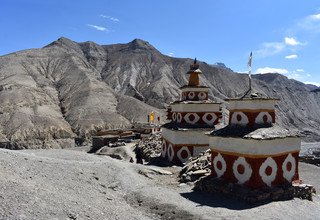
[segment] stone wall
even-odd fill
[[[262,203],[283,200],[289,200],[295,198],[306,199],[312,202],[312,195],[316,193],[315,187],[305,184],[291,184],[274,187],[267,187],[259,189],[254,190],[241,185],[230,183],[218,178],[215,178],[211,176],[207,176],[202,178],[195,183],[194,190],[199,191],[203,191],[211,193],[216,193],[223,194],[227,196],[236,198],[244,201],[251,204]]]

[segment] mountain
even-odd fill
[[[138,100],[115,91],[103,81],[99,71],[88,61],[81,45],[65,38],[61,38],[42,49],[33,49],[10,54],[0,58],[0,142],[0,146],[13,149],[30,148],[71,146],[74,142],[73,138],[78,136],[87,138],[97,130],[102,129],[131,127],[132,123],[146,121],[147,116],[152,110],[158,115],[163,115],[163,111],[145,104]],[[98,47],[98,45],[87,43],[93,49]],[[135,106],[134,111],[130,111],[130,105]]]
[[[187,82],[187,71],[193,59],[185,58],[174,58],[162,54],[148,42],[138,39],[126,44],[100,45],[93,42],[78,43],[63,37],[40,49],[31,49],[10,54],[0,57],[0,147],[19,149],[24,148],[57,147],[73,145],[73,137],[89,138],[96,131],[101,129],[130,127],[137,122],[145,122],[149,112],[153,111],[164,119],[164,106],[178,98],[180,94],[179,87]],[[253,75],[253,88],[262,93],[280,98],[277,108],[278,123],[287,127],[298,128],[306,135],[305,140],[319,140],[320,110],[320,94],[312,87],[278,74]],[[220,100],[229,97],[235,97],[247,89],[247,75],[235,73],[223,64],[210,65],[204,62],[199,62],[202,71],[201,80],[202,84],[210,87],[210,97]]]

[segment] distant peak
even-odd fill
[[[129,46],[133,49],[155,49],[150,43],[141,39],[135,39],[129,43]]]
[[[97,44],[95,42],[91,41],[86,41],[83,43],[88,44]]]
[[[44,47],[55,46],[66,46],[71,47],[75,44],[77,43],[65,37],[61,37],[59,38],[55,41],[54,41],[48,45]]]
[[[57,42],[66,43],[73,43],[75,42],[65,37],[61,37],[56,40]]]
[[[149,42],[143,40],[138,38],[135,39],[129,43],[136,43],[141,44],[139,43],[144,44],[149,44]]]

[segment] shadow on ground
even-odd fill
[[[263,203],[251,204],[246,203],[246,202],[239,199],[230,197],[222,194],[216,193],[210,193],[198,191],[194,191],[186,193],[181,193],[181,196],[185,198],[198,204],[198,206],[202,206],[217,207],[226,208],[232,210],[242,210],[254,208],[263,205],[267,204],[268,202]]]
[[[163,157],[159,156],[160,157],[155,157],[149,158],[147,162],[146,161],[146,165],[152,165],[160,167],[169,167],[173,165],[172,163],[168,162],[168,161],[163,159]]]

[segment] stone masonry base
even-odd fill
[[[199,191],[203,191],[211,193],[218,193],[222,194],[242,200],[250,204],[263,203],[275,201],[288,200],[295,198],[306,199],[312,202],[312,194],[315,194],[317,192],[313,186],[301,183],[288,185],[273,187],[271,188],[267,187],[260,189],[251,189],[247,187],[237,184],[227,182],[221,179],[210,176],[206,176],[198,180],[195,184],[194,190]]]

